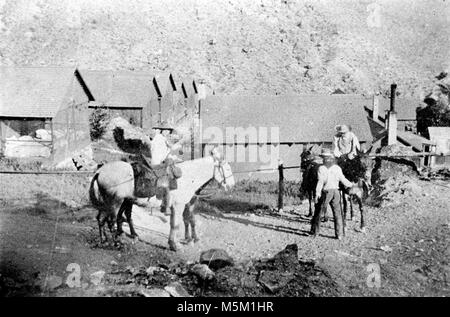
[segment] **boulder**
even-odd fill
[[[166,291],[167,290],[156,288],[152,288],[150,289],[143,289],[139,292],[145,297],[169,297],[172,295]]]
[[[49,290],[53,290],[61,286],[63,282],[62,278],[60,276],[52,275],[46,278],[45,284],[45,288]]]
[[[104,276],[106,272],[102,270],[95,272],[90,275],[90,279],[91,283],[97,286],[98,285],[101,283]]]
[[[273,294],[277,292],[286,286],[289,282],[295,278],[294,272],[285,272],[281,273],[280,271],[263,271],[260,275],[258,281],[267,289]]]
[[[234,260],[230,257],[226,251],[222,249],[211,249],[201,253],[200,258],[200,263],[208,265],[211,269],[216,270],[227,266],[231,266],[234,264]]]
[[[204,280],[212,280],[215,276],[214,272],[205,264],[195,264],[191,269],[192,273],[193,273],[201,279]]]
[[[163,289],[166,291],[173,297],[192,297],[184,288],[179,282],[172,282],[172,283],[168,285]]]

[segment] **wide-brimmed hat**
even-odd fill
[[[336,132],[339,133],[346,133],[350,131],[349,127],[346,125],[337,125],[335,128]]]
[[[173,131],[175,129],[173,125],[166,121],[164,121],[160,123],[155,125],[153,128],[153,129],[164,130],[168,130]]]
[[[330,149],[322,149],[321,153],[320,154],[321,157],[323,158],[334,157],[334,155]]]

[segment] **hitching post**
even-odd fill
[[[278,201],[278,212],[282,212],[283,210],[283,205],[284,187],[284,178],[283,167],[283,163],[280,159],[278,167],[279,175],[279,182]]]

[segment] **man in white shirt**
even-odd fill
[[[311,235],[316,236],[318,235],[320,228],[320,221],[321,215],[325,214],[327,206],[330,205],[333,213],[334,219],[335,235],[338,240],[342,239],[343,235],[343,221],[340,200],[339,183],[342,183],[346,187],[353,187],[354,184],[351,182],[343,175],[342,170],[339,166],[335,164],[335,159],[333,153],[327,149],[323,149],[321,155],[325,165],[320,166],[318,172],[318,180],[316,188],[316,207],[314,215],[311,222]]]
[[[180,172],[179,168],[176,168],[172,165],[180,161],[181,161],[178,156],[172,153],[176,151],[181,152],[181,144],[179,143],[172,144],[169,140],[169,135],[175,130],[169,127],[164,126],[161,128],[154,128],[153,133],[153,137],[150,143],[151,153],[150,166],[157,166],[163,164],[173,173]],[[170,190],[174,190],[173,186],[176,185],[176,181],[170,177],[180,178],[180,174],[174,174],[158,178],[157,187],[160,189],[162,198],[161,211],[166,215],[170,215],[171,211],[170,207],[171,203],[171,199]]]
[[[357,151],[360,150],[360,145],[359,141],[357,137],[350,129],[347,125],[339,125],[335,127],[336,131],[336,134],[334,138],[334,157],[345,160],[347,159],[352,160],[357,156]]]

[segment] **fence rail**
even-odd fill
[[[234,174],[245,173],[250,173],[266,171],[278,171],[279,176],[278,197],[278,210],[282,211],[284,204],[284,170],[292,169],[296,169],[300,168],[300,165],[288,166],[284,166],[283,163],[280,163],[277,168],[265,168],[243,171],[237,171],[233,172]],[[23,174],[21,175],[31,174],[40,175],[38,174],[51,175],[68,175],[72,174],[83,175],[91,175],[95,173],[95,171],[10,171],[0,170],[0,174]],[[424,156],[433,157],[449,157],[450,155],[442,155],[431,153],[416,153],[411,155],[387,155],[377,154],[369,155],[369,157],[376,158],[387,158],[410,157],[426,157]]]

